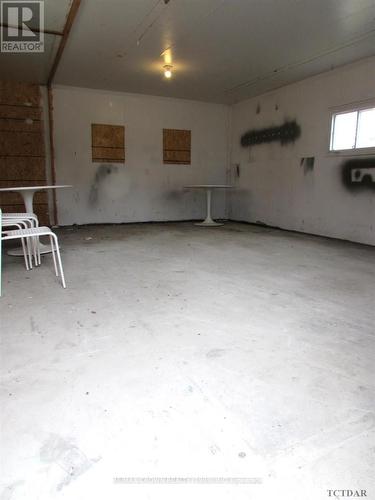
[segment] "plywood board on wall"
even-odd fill
[[[5,188],[4,181],[13,181],[19,185],[28,185],[24,182],[31,182],[39,184],[43,184],[45,180],[45,157],[0,157],[0,181]]]
[[[125,127],[123,126],[102,124],[92,124],[91,128],[92,138],[92,161],[95,162],[121,163],[125,163]]]
[[[6,188],[33,185],[41,185],[46,184],[45,151],[40,90],[39,86],[34,84],[0,81],[0,187]],[[24,212],[25,208],[21,196],[14,192],[1,192],[0,197],[0,206],[4,212]],[[34,209],[39,218],[41,224],[48,225],[49,221],[47,193],[37,193],[34,198]]]
[[[16,82],[0,81],[0,104],[3,104],[15,106],[35,107],[38,108],[40,104],[40,92],[39,85],[35,84],[27,83]]]
[[[19,131],[12,130],[14,131],[3,131],[0,136],[0,157],[17,157],[21,156],[36,157],[44,157],[45,154],[44,149],[44,141],[41,131],[37,134],[31,132]]]
[[[42,130],[42,124],[40,120],[24,119],[4,118],[0,118],[0,132],[22,131],[32,133],[40,133]]]
[[[9,105],[0,103],[0,117],[3,119],[32,120],[41,120],[41,107],[35,107],[16,105]]]
[[[163,160],[164,164],[184,164],[186,165],[191,163],[191,130],[167,129],[163,129]]]

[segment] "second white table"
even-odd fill
[[[208,184],[199,184],[195,185],[184,186],[189,189],[205,189],[206,193],[207,212],[205,220],[199,223],[195,223],[195,225],[202,226],[213,227],[218,226],[222,226],[224,223],[219,223],[214,221],[211,216],[211,206],[212,190],[217,189],[229,189],[234,187],[230,185]]]

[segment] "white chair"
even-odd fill
[[[23,220],[27,221],[30,225],[30,227],[37,227],[39,226],[39,222],[37,216],[33,213],[16,213],[13,212],[9,213],[3,213],[3,220],[4,218],[11,219],[16,219]]]
[[[24,239],[22,239],[21,242],[24,256],[25,264],[27,270],[32,269],[32,261],[30,243],[28,239],[26,241],[26,245]],[[8,220],[3,218],[2,223],[2,228],[13,228],[17,227],[20,230],[29,228],[28,227],[25,221],[15,219]],[[35,260],[35,253],[34,258]]]
[[[59,276],[58,268],[59,266],[61,280],[63,288],[66,288],[65,280],[63,270],[59,248],[58,239],[56,235],[50,228],[42,226],[43,227],[34,227],[25,229],[21,229],[8,231],[3,232],[1,238],[3,241],[15,239],[19,239],[23,240],[25,239],[34,238],[39,242],[39,237],[44,236],[48,236],[50,239],[52,253],[55,271],[56,276]],[[40,262],[40,258],[39,245],[34,246],[37,256],[37,262],[41,263]],[[57,256],[57,262],[55,261]]]
[[[38,227],[39,223],[38,219],[36,215],[32,213],[3,213],[3,227],[10,227],[15,226],[21,229],[20,224],[22,225],[22,228],[34,227]],[[39,238],[32,238],[27,240],[27,246],[29,262],[30,269],[32,269],[32,252],[34,255],[35,266],[40,265],[40,254],[35,247],[39,245]],[[22,239],[22,244],[23,248],[25,261],[26,265],[26,269],[29,269],[27,262],[26,252],[25,251],[26,247]]]

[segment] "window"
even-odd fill
[[[92,124],[92,162],[115,163],[125,163],[125,130],[124,126],[120,126],[101,124]]]
[[[191,162],[191,130],[163,129],[163,164],[176,164],[189,165]]]
[[[332,117],[331,131],[330,151],[336,151],[365,148],[375,148],[375,107],[371,108],[353,110],[346,112],[335,113]]]

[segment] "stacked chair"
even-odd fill
[[[40,227],[37,216],[31,213],[6,213],[2,214],[0,209],[0,274],[1,272],[1,242],[16,239],[20,239],[21,241],[26,269],[30,271],[33,267],[33,257],[35,267],[41,265],[41,255],[40,250],[39,237],[44,236],[49,236],[56,276],[60,275],[63,288],[66,288],[64,275],[57,236],[51,229],[45,226]],[[0,281],[0,294],[1,292],[1,279]]]

